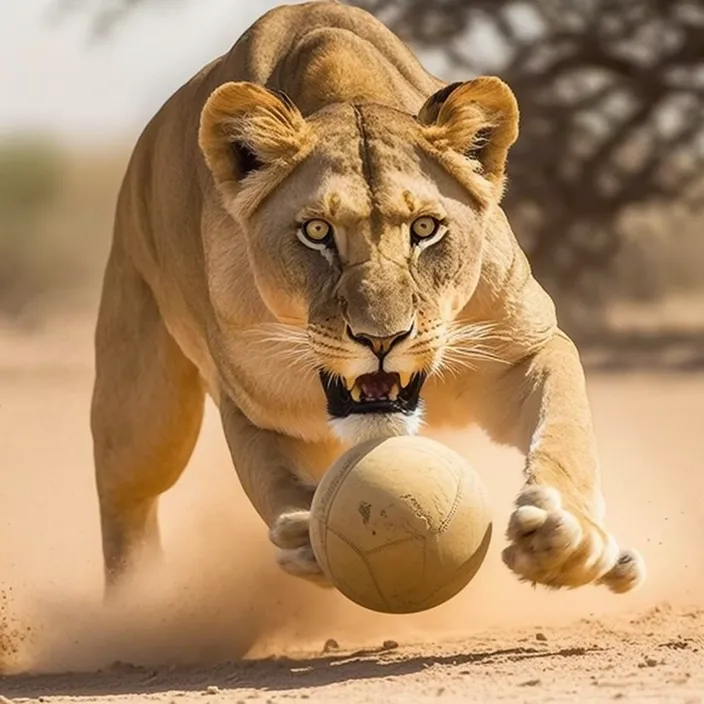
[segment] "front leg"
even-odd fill
[[[495,439],[515,445],[526,454],[525,483],[515,502],[507,532],[510,543],[503,553],[504,563],[524,580],[553,587],[576,587],[591,583],[604,584],[617,593],[629,591],[641,583],[645,576],[644,562],[634,550],[620,550],[615,539],[604,527],[604,504],[600,483],[597,453],[583,371],[576,348],[564,333],[558,332],[540,351],[514,365],[497,379],[489,392],[495,400],[490,411],[481,415],[484,426]]]
[[[310,580],[324,586],[328,584],[316,560],[310,543],[309,530],[310,509],[315,485],[310,475],[312,471],[326,468],[335,457],[334,448],[300,441],[253,425],[231,400],[224,398],[219,406],[227,443],[242,487],[253,506],[269,528],[269,539],[277,548],[276,563],[289,574]]]

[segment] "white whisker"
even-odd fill
[[[434,371],[442,380],[446,373],[456,378],[464,370],[476,371],[478,364],[483,362],[508,363],[501,353],[510,342],[510,338],[506,335],[499,323],[491,322],[482,322],[468,323],[454,322],[447,326],[444,334],[436,335],[434,342],[438,342],[443,353]]]
[[[306,329],[299,327],[278,323],[265,323],[245,329],[242,334],[244,338],[249,338],[252,344],[266,347],[266,354],[276,360],[281,362],[281,369],[288,372],[292,368],[307,374],[317,374],[320,367],[319,361],[313,349]]]
[[[474,349],[470,348],[455,348],[449,347],[445,349],[445,354],[460,360],[464,359],[478,361],[491,361],[503,363],[509,363],[504,358],[494,353],[487,350]]]

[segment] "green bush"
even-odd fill
[[[61,150],[46,139],[25,138],[7,139],[0,143],[0,312],[13,314],[18,312],[28,300],[42,291],[51,278],[51,272],[56,263],[44,246],[44,218],[61,193],[64,166]]]

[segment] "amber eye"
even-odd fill
[[[415,241],[426,240],[432,237],[438,233],[441,223],[435,218],[428,216],[423,216],[416,219],[411,225],[411,233]]]
[[[333,231],[332,226],[324,220],[320,219],[312,219],[302,224],[301,229],[301,234],[305,239],[304,243],[310,244],[315,247],[326,245],[330,242]]]

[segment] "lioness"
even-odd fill
[[[447,85],[428,73],[394,34],[364,11],[329,1],[279,7],[260,18],[225,55],[209,64],[170,98],[139,137],[121,189],[96,331],[96,373],[91,419],[108,593],[141,557],[160,553],[156,498],[176,482],[188,461],[200,429],[206,392],[217,404],[234,465],[247,496],[268,527],[279,565],[289,574],[325,582],[309,544],[309,508],[316,481],[348,444],[374,437],[416,433],[423,426],[483,427],[497,442],[514,445],[526,454],[525,481],[509,520],[503,560],[521,579],[558,588],[603,582],[616,592],[629,591],[645,577],[642,561],[634,551],[621,551],[606,529],[597,457],[582,367],[575,346],[558,327],[552,301],[534,278],[501,208],[507,153],[518,134],[518,108],[510,87],[494,76]]]

